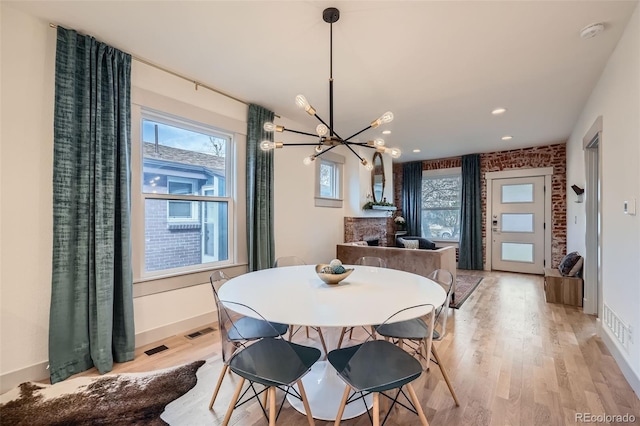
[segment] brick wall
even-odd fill
[[[145,267],[146,271],[154,271],[198,264],[202,262],[201,235],[200,226],[191,225],[170,229],[167,219],[167,200],[147,200],[145,207]]]
[[[380,246],[391,246],[395,245],[394,238],[394,228],[392,219],[389,217],[344,217],[344,242],[349,242],[362,241],[373,238],[378,238]]]
[[[486,239],[487,235],[486,224],[486,181],[484,177],[486,172],[491,172],[517,169],[553,167],[551,195],[552,209],[551,229],[552,239],[551,247],[552,251],[551,267],[557,267],[566,252],[566,144],[556,144],[537,147],[481,154],[482,216],[483,258],[486,262]],[[453,157],[444,159],[428,160],[423,161],[423,170],[429,170],[445,168],[461,167],[461,157]],[[402,163],[394,163],[393,167],[394,185],[394,201],[396,206],[402,207]]]

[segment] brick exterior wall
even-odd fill
[[[200,226],[189,225],[175,226],[169,226],[167,219],[167,200],[148,200],[145,205],[146,224],[145,229],[145,265],[146,271],[153,271],[199,264],[202,262],[201,235]]]
[[[487,236],[486,223],[486,181],[484,177],[486,172],[492,172],[519,169],[553,167],[551,195],[552,208],[551,229],[552,240],[551,245],[552,254],[551,267],[557,267],[561,261],[566,252],[566,144],[555,144],[544,146],[481,154],[482,228],[483,252],[483,261],[486,261],[486,240]],[[423,170],[429,170],[445,168],[461,167],[461,157],[456,157],[442,159],[428,160],[423,161]],[[395,206],[402,207],[402,163],[393,163],[394,199]],[[400,209],[397,214],[402,214]]]
[[[391,217],[344,217],[344,242],[349,242],[362,241],[378,237],[380,246],[395,246],[394,235],[394,226]]]

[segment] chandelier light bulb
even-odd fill
[[[276,126],[274,123],[270,122],[265,122],[263,126],[263,129],[268,132],[272,132],[276,130]]]
[[[318,153],[318,154],[322,152],[323,148],[322,149],[322,145],[318,144],[320,145],[318,145],[314,148],[316,153]]]
[[[323,124],[319,124],[316,128],[316,132],[318,135],[319,136],[324,136],[328,133],[328,129],[326,125]]]
[[[385,143],[384,139],[380,138],[376,138],[373,142],[375,147],[380,146],[384,146],[385,144]]]
[[[401,155],[401,150],[398,148],[385,148],[385,153],[389,155],[393,158],[396,159],[400,157]]]
[[[310,156],[304,158],[303,160],[303,164],[307,166],[313,164],[311,163],[315,160],[315,156],[314,155],[310,155]]]
[[[275,142],[272,142],[267,140],[263,140],[260,144],[260,149],[263,151],[269,151],[275,148],[276,146]]]
[[[309,103],[306,98],[302,95],[300,94],[301,95],[297,95],[295,99],[296,105],[300,108],[304,109],[307,113],[311,115],[315,115],[316,111]]]
[[[394,118],[394,116],[392,112],[389,111],[385,113],[382,116],[375,120],[371,123],[371,127],[375,128],[381,125],[382,124],[386,124],[391,122]]]
[[[373,170],[374,167],[372,163],[368,162],[366,159],[362,159],[361,163],[364,165],[365,169],[369,171]]]

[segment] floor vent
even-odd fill
[[[148,355],[149,356],[150,356],[169,349],[168,347],[164,345],[161,345],[154,348],[150,349],[144,352]]]
[[[193,339],[212,332],[216,330],[215,329],[211,327],[207,327],[207,328],[202,329],[184,336],[189,339]]]

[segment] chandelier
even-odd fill
[[[332,73],[333,61],[333,42],[332,25],[339,20],[340,14],[338,8],[328,8],[323,11],[323,20],[330,24],[330,66],[329,89],[329,120],[328,124],[321,118],[303,95],[297,95],[295,99],[296,105],[304,110],[310,115],[314,116],[320,123],[316,128],[316,133],[288,129],[283,126],[268,122],[264,124],[264,130],[268,132],[289,132],[318,138],[317,142],[305,143],[287,143],[265,140],[260,143],[260,148],[264,151],[268,151],[286,146],[315,146],[315,152],[304,159],[303,163],[308,166],[317,158],[338,146],[346,146],[359,160],[362,165],[368,170],[373,170],[373,165],[357,153],[354,147],[365,147],[374,149],[378,152],[387,154],[394,158],[399,158],[401,154],[400,149],[386,147],[383,138],[378,138],[365,142],[357,142],[352,139],[369,129],[391,122],[394,117],[392,112],[386,112],[381,116],[373,121],[366,127],[344,139],[335,132],[333,117],[333,77]]]

